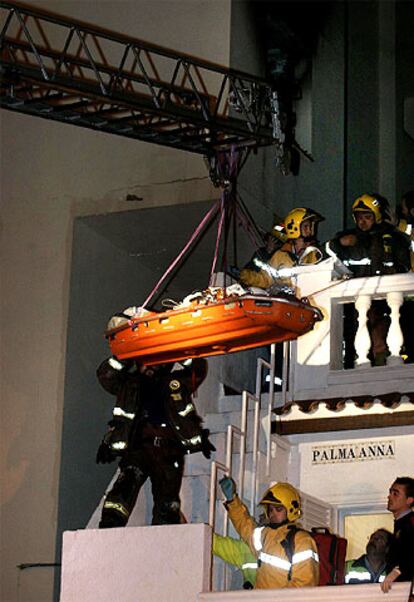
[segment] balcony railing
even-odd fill
[[[414,295],[414,272],[363,278],[344,278],[336,268],[334,259],[330,258],[315,266],[302,267],[296,277],[298,297],[308,297],[311,303],[321,309],[325,319],[316,324],[314,330],[291,343],[289,383],[286,400],[311,399],[322,399],[365,394],[375,395],[391,393],[397,391],[401,394],[414,391],[414,364],[405,364],[400,354],[403,338],[400,323],[400,308],[407,298]],[[367,324],[367,313],[373,300],[385,299],[390,309],[390,325],[387,337],[387,343],[390,355],[386,358],[386,366],[372,366],[367,356],[371,345]],[[344,306],[350,303],[354,304],[358,314],[358,326],[354,342],[357,357],[353,369],[345,370],[343,362],[344,350]]]

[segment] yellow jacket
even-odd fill
[[[244,581],[248,581],[254,586],[256,581],[257,561],[256,557],[244,541],[235,539],[228,536],[224,537],[213,532],[213,554],[221,558],[226,562],[238,568],[242,571]]]
[[[242,283],[248,286],[263,288],[267,288],[276,282],[282,285],[291,286],[291,279],[284,277],[278,278],[276,274],[272,275],[271,270],[262,269],[258,272],[251,269],[242,269],[240,275],[240,279]],[[298,265],[298,260],[295,255],[292,243],[288,241],[278,250],[273,254],[267,265],[274,270],[289,269]],[[321,258],[315,251],[311,251],[304,257],[300,264],[307,265],[316,263]]]
[[[249,546],[258,559],[259,563],[256,580],[256,588],[261,589],[314,586],[319,585],[319,562],[316,543],[308,532],[301,530],[296,531],[294,538],[293,554],[292,561],[290,562],[283,546],[290,528],[293,524],[285,524],[276,528],[266,527],[258,527],[237,494],[231,501],[225,503],[230,518],[236,530],[240,536]]]

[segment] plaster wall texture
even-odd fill
[[[299,443],[298,447],[300,456],[300,484],[301,490],[307,493],[339,507],[362,506],[366,505],[386,509],[386,500],[389,487],[397,476],[412,476],[412,459],[414,452],[414,435],[393,436],[387,435],[380,437],[365,437],[361,431],[361,437],[349,439],[344,432],[342,440],[333,441],[334,445],[363,444],[373,444],[383,441],[392,441],[395,448],[395,455],[391,457],[375,458],[364,461],[357,461],[317,464],[312,463],[313,456],[312,452],[313,448],[323,446],[328,450],[333,443],[325,440],[317,441],[310,443]]]
[[[414,20],[414,4],[410,2],[398,3],[395,17],[396,21],[396,30],[398,34],[395,41],[396,47],[396,59],[395,63],[396,79],[399,83],[396,89],[396,111],[398,123],[404,124],[404,128],[398,128],[396,132],[396,174],[402,174],[397,183],[397,192],[396,199],[399,200],[404,193],[414,189],[414,81],[411,68],[414,60],[414,43],[412,35],[412,24]]]
[[[199,592],[208,591],[211,556],[211,543],[212,531],[208,525],[180,525],[110,529],[104,530],[66,531],[63,540],[63,558],[61,602],[86,602],[122,600],[122,602],[134,602],[154,600],[161,602],[194,602]]]
[[[298,140],[311,140],[311,146],[304,148],[313,158],[313,162],[301,155],[299,176],[284,176],[275,165],[274,149],[266,149],[261,169],[257,169],[257,173],[265,173],[263,193],[264,203],[274,212],[283,217],[294,207],[312,207],[325,216],[326,220],[319,225],[318,234],[321,241],[331,237],[335,231],[341,228],[342,201],[344,184],[344,113],[345,109],[344,18],[343,3],[333,3],[312,61],[312,65],[308,78],[312,83],[311,90],[306,90],[305,101],[300,100],[294,105],[298,116]],[[240,184],[259,197],[261,190],[255,187],[249,176]]]
[[[3,110],[1,118],[2,223],[2,339],[9,342],[2,348],[2,433],[1,442],[2,508],[2,568],[1,599],[10,602],[18,600],[47,602],[52,599],[53,577],[51,568],[33,569],[18,575],[16,565],[27,562],[54,562],[55,555],[65,378],[67,362],[66,345],[74,219],[79,216],[132,209],[124,198],[130,193],[145,197],[140,207],[213,199],[218,195],[210,183],[201,157],[14,113]],[[39,0],[34,6],[105,27],[225,65],[229,63],[230,2],[214,1],[192,3],[177,1],[56,2]],[[77,505],[82,505],[81,492],[76,492]],[[114,272],[118,255],[114,249]]]

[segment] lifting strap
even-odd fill
[[[201,221],[192,235],[189,240],[179,254],[173,261],[161,277],[146,299],[142,305],[142,308],[145,308],[148,303],[159,289],[161,285],[179,262],[197,238],[205,228],[210,220],[218,210],[221,201],[217,201],[213,206],[207,213]]]
[[[221,269],[226,275],[227,265],[227,250],[230,226],[233,222],[234,242],[234,255],[236,251],[236,237],[237,217],[240,224],[250,237],[255,247],[258,248],[260,235],[259,231],[252,217],[237,192],[237,177],[248,156],[249,149],[238,149],[233,145],[230,150],[218,152],[215,158],[215,168],[217,177],[223,187],[220,197],[203,218],[186,244],[161,277],[144,302],[141,307],[145,308],[160,288],[162,284],[182,259],[196,240],[211,223],[218,213],[220,214],[218,222],[215,248],[210,273],[209,286],[212,286],[214,274],[216,270],[219,255],[220,245],[223,238],[223,244]],[[226,281],[223,286],[226,288]]]

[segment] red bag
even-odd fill
[[[345,561],[347,544],[347,540],[329,532],[329,528],[311,528],[312,535],[317,545],[319,558],[320,576],[319,585],[337,585],[344,584],[345,570]]]

